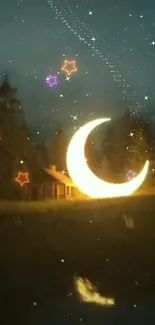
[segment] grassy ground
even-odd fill
[[[128,306],[132,310],[133,305],[140,305],[145,302],[141,312],[143,322],[146,304],[150,305],[149,300],[155,289],[155,209],[154,196],[148,195],[144,196],[136,196],[127,198],[98,201],[59,201],[27,203],[21,202],[1,202],[0,209],[0,259],[1,263],[0,272],[0,321],[6,325],[10,321],[16,324],[65,324],[64,319],[66,319],[66,324],[79,324],[80,314],[90,320],[84,324],[103,324],[103,320],[107,325],[116,324],[154,324],[155,318],[154,308],[153,323],[141,322],[137,317],[137,323],[129,322],[130,313],[126,316],[125,312],[121,313],[120,306]],[[74,276],[86,277],[93,283],[98,285],[100,292],[105,295],[114,297],[118,306],[116,321],[111,322],[105,317],[111,317],[111,311],[109,316],[98,309],[84,307],[78,301],[74,286]],[[123,215],[126,214],[132,218],[134,225],[132,229],[126,227]],[[37,307],[33,307],[33,301],[37,301]],[[71,318],[71,313],[76,316]],[[122,316],[123,322],[119,322]],[[72,296],[67,295],[72,292]]]
[[[124,202],[130,202],[132,196],[132,198],[139,196],[142,197],[155,195],[155,189],[153,188],[151,189],[147,189],[149,190],[142,189],[128,198],[110,199],[97,200],[85,199],[61,199],[57,200],[39,201],[31,202],[33,201],[0,201],[0,214],[9,214],[20,213],[24,214],[31,213],[29,214],[40,213],[44,213],[56,210],[69,209],[86,209],[90,207],[93,209],[95,208],[96,210],[96,205],[97,203],[97,207],[103,207],[109,205],[119,205],[123,203]]]

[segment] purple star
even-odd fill
[[[129,170],[127,174],[126,173],[128,180],[134,179],[133,178],[135,177],[136,173],[131,170]]]
[[[54,87],[52,86],[57,85],[57,76],[48,75],[46,78],[46,80],[45,80],[47,84],[49,87]]]

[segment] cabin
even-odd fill
[[[48,173],[47,174],[51,176],[52,180],[51,179],[52,184],[48,184],[50,185],[46,187],[46,190],[49,194],[49,191],[50,191],[51,198],[57,198],[55,199],[63,198],[67,199],[68,198],[76,198],[82,195],[70,178],[64,174],[64,172],[57,171],[55,165],[53,165],[46,169],[44,170]],[[48,197],[50,195],[48,194],[47,194]]]
[[[40,201],[56,199],[66,199],[79,198],[84,196],[77,188],[70,178],[63,172],[59,171],[56,170],[56,166],[53,165],[41,171],[41,175],[40,179],[36,182],[30,179],[30,183],[29,184],[25,184],[21,189],[21,199],[23,200]]]

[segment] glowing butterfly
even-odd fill
[[[77,71],[76,62],[74,61],[69,61],[65,60],[64,63],[63,68],[62,66],[61,70],[66,72],[69,77],[72,73]],[[70,68],[67,68],[68,67]]]
[[[45,78],[46,83],[49,87],[53,87],[53,86],[57,85],[57,76],[48,75],[46,79]]]
[[[96,287],[87,279],[84,279],[79,277],[75,279],[75,282],[76,290],[79,295],[80,300],[87,303],[93,303],[104,306],[111,306],[115,305],[115,300],[112,298],[103,297],[98,291]]]
[[[15,179],[16,182],[20,183],[20,186],[24,186],[23,185],[30,182],[28,177],[28,173],[24,173],[18,172],[18,175]]]
[[[123,216],[123,217],[125,221],[125,226],[130,229],[133,229],[134,227],[134,223],[133,219],[129,216],[128,217],[125,213]]]

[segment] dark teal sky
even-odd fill
[[[155,47],[151,44],[155,39],[155,18],[154,13],[155,5],[154,1],[107,1],[57,0],[53,1],[53,8],[49,0],[25,0],[21,1],[3,0],[0,4],[0,72],[7,71],[13,86],[18,86],[18,93],[23,103],[25,115],[29,123],[39,125],[49,125],[58,122],[72,127],[76,123],[71,116],[77,115],[78,123],[82,123],[84,117],[89,120],[93,116],[116,116],[120,114],[130,106],[133,109],[146,111],[146,107],[152,115],[155,98],[154,86],[155,62]],[[78,72],[74,74],[70,81],[65,81],[65,75],[60,69],[65,58],[77,60]],[[54,88],[48,88],[45,83],[45,79],[49,73],[58,74],[58,85]],[[148,100],[143,99],[148,95]],[[94,42],[92,36],[96,38]],[[93,14],[89,15],[90,10]]]

